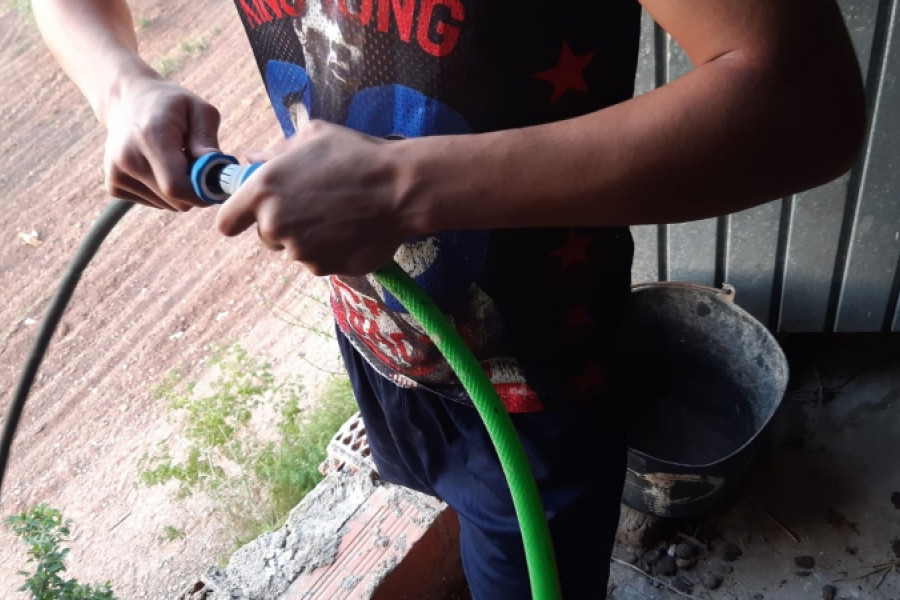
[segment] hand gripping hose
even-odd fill
[[[419,322],[445,358],[472,399],[496,450],[510,490],[522,535],[533,600],[559,600],[560,591],[553,547],[540,496],[523,448],[508,414],[479,363],[449,321],[412,279],[396,263],[392,262],[373,273],[376,278]],[[0,492],[13,438],[26,400],[45,352],[82,273],[106,237],[133,204],[115,199],[94,224],[70,263],[48,308],[11,402],[0,438]],[[194,192],[207,203],[222,203],[233,194],[260,164],[241,166],[235,157],[219,153],[212,153],[200,158],[193,166],[191,176]]]

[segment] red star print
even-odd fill
[[[606,386],[605,370],[603,364],[590,359],[587,365],[580,375],[573,379],[571,383],[575,389],[581,392],[593,391]]]
[[[594,329],[596,325],[596,321],[587,309],[585,303],[579,303],[565,316],[565,327],[567,331],[576,332]]]
[[[550,255],[562,259],[561,269],[566,270],[573,265],[588,261],[587,251],[587,247],[591,239],[590,236],[584,237],[579,237],[573,229],[569,234],[569,238],[564,246],[551,252]]]
[[[556,67],[538,73],[533,76],[553,83],[553,91],[550,102],[551,106],[557,101],[569,90],[584,92],[588,92],[588,86],[582,73],[592,59],[596,51],[592,51],[578,56],[574,55],[569,47],[567,42],[563,41],[559,62]]]

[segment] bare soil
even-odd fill
[[[176,599],[208,567],[229,554],[232,541],[211,503],[199,497],[175,502],[167,489],[139,486],[137,460],[160,440],[179,437],[152,392],[171,370],[181,367],[189,377],[202,379],[212,344],[241,343],[254,357],[271,359],[277,373],[302,374],[310,402],[340,365],[335,341],[313,330],[331,331],[324,283],[284,257],[263,250],[253,233],[228,240],[214,231],[214,208],[175,214],[137,207],[127,214],[86,271],[46,355],[23,416],[0,498],[0,518],[45,501],[76,521],[67,573],[83,582],[111,581],[118,598]],[[4,4],[0,9],[0,286],[0,409],[4,414],[48,303],[62,273],[85,234],[109,201],[102,184],[102,153],[105,134],[76,88],[61,73],[29,20]],[[176,65],[170,77],[210,100],[222,112],[221,147],[241,158],[250,150],[266,147],[281,137],[231,0],[195,2],[131,0],[141,51],[150,63]],[[24,598],[16,570],[27,567],[24,545],[0,527],[0,598]],[[185,531],[185,539],[160,541],[167,525]],[[275,305],[286,308],[295,322],[286,323]],[[205,41],[199,53],[184,49]]]

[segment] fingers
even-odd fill
[[[286,249],[284,245],[276,241],[270,239],[262,234],[260,227],[257,224],[257,235],[259,239],[263,246],[272,251],[280,252]]]
[[[294,143],[292,139],[284,139],[282,138],[267,148],[263,149],[255,150],[248,152],[246,159],[250,162],[267,162],[288,151],[291,147],[292,143]]]
[[[251,163],[262,162],[266,162],[276,157],[279,153],[279,149],[277,147],[268,149],[250,151],[247,155],[247,161]]]
[[[223,204],[219,208],[216,218],[216,228],[224,235],[230,237],[236,236],[251,227],[257,220],[254,198],[258,195],[253,191],[252,182],[248,182]],[[260,240],[265,234],[265,239],[274,241],[269,230],[260,232]],[[254,177],[260,176],[258,170]]]
[[[262,188],[258,188],[253,182],[248,182],[233,196],[220,206],[216,219],[217,228],[225,236],[235,236],[245,231],[255,224],[258,237],[263,246],[272,251],[280,252],[286,249],[282,239],[287,235],[281,220],[278,215],[278,202],[265,202],[265,197],[261,192]],[[258,171],[253,177],[260,176]]]
[[[125,199],[154,208],[184,212],[191,210],[193,205],[175,201],[165,201],[154,191],[142,182],[116,169],[107,177],[107,190],[110,196]]]
[[[159,208],[184,212],[195,206],[206,206],[194,193],[189,180],[189,166],[187,158],[181,150],[179,141],[176,151],[168,150],[143,149],[136,143],[129,143],[124,150],[108,150],[104,167],[106,188],[111,196],[122,197],[125,193],[141,198],[144,204]]]
[[[203,206],[204,204],[195,194],[191,185],[189,176],[190,166],[187,156],[180,150],[180,139],[177,143],[178,150],[173,152],[171,144],[160,146],[171,150],[163,151],[147,152],[147,159],[152,171],[152,179],[144,181],[148,186],[152,185],[162,199],[174,208],[183,205]],[[170,139],[169,144],[173,143]]]
[[[207,206],[194,192],[189,177],[191,162],[208,153],[220,151],[217,135],[220,122],[220,114],[216,108],[195,96],[187,99],[186,108],[186,129],[171,122],[151,133],[156,137],[150,139],[154,147],[170,151],[149,153],[149,160],[157,187],[161,195],[175,210],[188,210],[193,206]],[[170,150],[179,147],[180,153]]]
[[[283,220],[279,214],[279,208],[280,204],[277,202],[270,201],[268,202],[262,202],[257,205],[255,212],[255,218],[257,225],[257,233],[260,240],[266,248],[275,251],[280,251],[286,249],[283,240],[291,235]]]
[[[119,190],[118,194],[111,195],[112,197],[126,201],[135,204],[145,206],[150,208],[166,210],[171,210],[169,207],[163,204],[154,204],[148,201],[143,197],[132,193],[126,190]]]
[[[138,177],[143,183],[152,189],[173,208],[177,210],[183,205],[204,206],[205,204],[195,195],[189,179],[190,163],[183,147],[185,137],[191,133],[175,119],[158,121],[148,125],[142,132],[138,141],[152,173],[143,170],[144,177]]]
[[[117,105],[115,110],[110,112],[104,168],[108,192],[117,197],[129,197],[136,202],[163,209],[186,211],[195,206],[207,206],[193,191],[189,177],[191,161],[206,153],[218,150],[217,136],[220,119],[218,111],[210,104],[175,84],[153,80]]]
[[[104,162],[104,178],[107,191],[110,196],[120,198],[151,207],[171,210],[170,206],[153,190],[129,173],[147,173],[150,169],[149,165],[140,152],[122,152],[120,157],[116,157],[114,152],[108,148]]]
[[[205,102],[193,103],[189,105],[189,124],[190,128],[187,142],[187,149],[192,159],[196,160],[207,153],[219,151],[219,144],[217,135],[220,123],[220,113],[216,108]]]

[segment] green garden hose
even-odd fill
[[[421,325],[445,358],[470,396],[483,421],[496,450],[511,493],[523,540],[533,600],[554,600],[560,597],[559,585],[554,553],[548,527],[539,493],[522,445],[517,435],[510,417],[483,369],[450,322],[431,300],[402,268],[393,262],[373,273],[375,278],[393,295]]]

